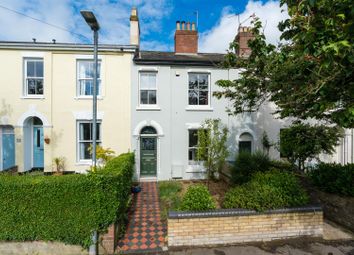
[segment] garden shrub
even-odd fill
[[[180,208],[178,208],[182,211],[201,211],[215,209],[216,207],[215,200],[214,202],[213,198],[209,192],[208,188],[205,185],[199,184],[195,185],[193,185],[189,187],[188,188],[182,199]]]
[[[332,163],[321,163],[317,166],[309,171],[310,178],[314,185],[318,187],[322,190],[326,192],[333,193],[341,195],[350,196],[354,197],[354,164],[350,164],[344,165]]]
[[[231,189],[225,195],[223,206],[225,208],[233,208],[252,209],[258,211],[263,211],[268,209],[272,209],[288,207],[301,206],[307,204],[309,200],[309,197],[301,186],[298,180],[294,174],[290,172],[282,172],[274,169],[265,173],[259,172],[253,175],[251,181]]]
[[[125,213],[127,202],[129,198],[134,162],[134,155],[130,153],[119,156],[111,161],[110,166],[98,172],[85,175],[41,176],[16,176],[0,175],[0,240],[21,241],[41,240],[48,241],[59,241],[70,244],[77,244],[87,247],[91,244],[91,235],[93,231],[104,232],[110,224],[120,219]]]
[[[241,184],[246,182],[250,180],[252,176],[255,172],[264,172],[269,170],[271,166],[271,161],[268,155],[260,151],[258,151],[253,154],[246,152],[241,152],[236,156],[236,160],[233,168],[232,169],[232,182],[235,184]]]

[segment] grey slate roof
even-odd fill
[[[173,52],[148,51],[147,51],[141,51],[134,56],[134,62],[139,65],[139,64],[144,65],[173,65],[194,66],[218,66],[222,62],[224,58],[224,54],[212,53],[185,54],[176,54]]]
[[[62,51],[60,50],[77,51],[93,51],[93,44],[70,43],[66,43],[38,42],[31,42],[9,41],[0,41],[0,49],[22,49],[45,50],[53,50],[53,51],[57,50]],[[98,44],[99,52],[128,52],[133,53],[137,50],[137,46],[131,45],[127,45],[105,44]]]

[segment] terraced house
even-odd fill
[[[220,68],[220,64],[223,60],[223,54],[205,53],[198,53],[198,32],[194,23],[177,21],[175,35],[175,52],[143,51],[139,50],[140,36],[139,20],[137,10],[133,9],[130,18],[130,45],[99,45],[99,57],[98,120],[97,131],[98,144],[112,149],[118,154],[128,150],[135,151],[136,159],[136,177],[143,180],[161,180],[175,178],[191,179],[205,177],[205,170],[202,164],[195,159],[198,142],[197,131],[206,119],[219,118],[229,129],[228,147],[231,161],[240,150],[252,151],[263,149],[261,140],[263,132],[267,133],[271,141],[277,141],[280,129],[290,124],[290,120],[280,120],[273,117],[274,106],[266,103],[258,113],[229,116],[225,110],[229,103],[227,100],[218,100],[213,96],[213,92],[219,90],[215,82],[221,79],[236,79],[240,74],[240,70]],[[16,166],[20,172],[38,168],[48,171],[53,171],[53,158],[65,157],[65,170],[80,172],[89,169],[92,162],[89,147],[92,140],[92,102],[93,68],[92,45],[34,41],[32,42],[0,42],[1,71],[0,80],[0,170],[9,169]],[[337,151],[333,156],[324,156],[324,160],[345,163],[353,161],[353,130],[348,130]],[[252,35],[247,29],[242,27],[235,31],[236,39],[240,44],[239,56],[247,56],[249,52],[247,42]],[[273,148],[269,154],[275,158],[280,158],[279,152]]]
[[[1,69],[0,86],[0,170],[17,166],[19,171],[26,171],[36,168],[52,171],[54,157],[65,157],[65,169],[79,171],[88,169],[91,164],[91,156],[89,152],[89,148],[92,136],[92,99],[93,75],[92,45],[59,43],[54,42],[46,43],[34,42],[0,42]],[[100,45],[99,57],[98,116],[97,133],[98,143],[119,153],[125,152],[130,149],[130,93],[132,57],[136,49],[135,45]]]

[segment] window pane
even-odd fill
[[[189,90],[189,105],[198,105],[198,91],[196,90]]]
[[[188,152],[188,160],[192,161],[196,161],[196,159],[197,149],[195,148],[190,148]]]
[[[92,136],[91,135],[91,124],[89,123],[80,123],[80,140],[91,140]]]
[[[100,123],[97,123],[96,126],[96,140],[100,140],[101,139],[100,134],[100,125],[101,127]]]
[[[35,79],[27,79],[27,94],[31,95],[35,95],[36,91],[36,84]]]
[[[197,77],[198,78],[197,74],[189,74],[189,89],[197,89],[198,87],[198,81]]]
[[[198,81],[200,88],[201,89],[203,88],[201,87],[206,88],[208,87],[208,74],[199,74],[198,77]]]
[[[198,130],[189,130],[189,147],[196,147],[198,143]]]
[[[148,92],[148,96],[149,98],[148,103],[151,104],[156,104],[156,92],[155,90],[151,90],[149,91]]]
[[[143,104],[148,104],[148,91],[146,90],[141,90],[140,93],[140,103]]]
[[[80,145],[80,159],[84,159],[85,160],[90,159],[92,158],[90,153],[89,150],[91,143],[89,142],[81,142]]]
[[[27,77],[34,77],[35,75],[35,63],[32,61],[28,61],[30,60],[26,61],[27,67]]]
[[[208,105],[208,91],[199,91],[199,105]]]
[[[36,61],[35,64],[35,73],[36,77],[43,77],[43,61]]]
[[[239,152],[247,152],[251,153],[252,150],[252,146],[251,141],[240,141],[239,144]]]
[[[156,73],[140,73],[140,88],[143,89],[156,89]]]

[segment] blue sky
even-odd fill
[[[246,20],[253,12],[265,23],[265,32],[268,40],[274,43],[278,42],[279,34],[277,27],[278,22],[286,17],[286,12],[281,12],[278,1],[233,0],[121,0],[117,1],[107,0],[0,0],[0,36],[0,40],[15,41],[29,41],[35,38],[39,41],[50,41],[55,38],[58,42],[91,42],[84,37],[91,38],[91,32],[80,15],[79,10],[86,9],[94,11],[101,25],[100,38],[100,43],[129,44],[129,18],[131,7],[135,5],[138,9],[141,29],[141,48],[145,50],[156,50],[173,51],[173,38],[176,20],[196,21],[195,10],[199,15],[199,51],[204,52],[225,52],[229,43],[235,36],[239,20]],[[1,6],[6,7],[63,28],[62,30],[52,27],[4,9]],[[85,36],[81,37],[63,30],[69,30]],[[243,24],[249,26],[249,20]]]

